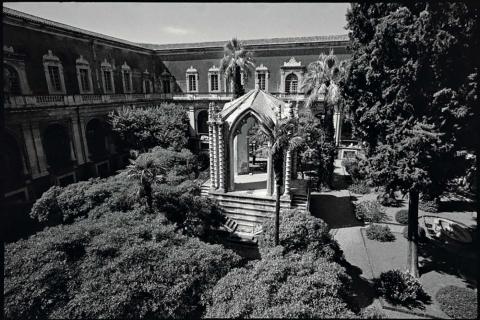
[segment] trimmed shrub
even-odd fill
[[[221,279],[214,288],[205,314],[205,318],[351,318],[355,317],[342,297],[346,294],[343,281],[347,276],[344,269],[339,265],[322,258],[315,257],[312,253],[304,254],[290,254],[287,259],[277,250],[272,250],[270,254],[259,261],[251,262],[244,268],[234,269]]]
[[[386,314],[384,313],[382,309],[375,306],[369,306],[361,311],[360,316],[363,319],[382,319],[387,318]]]
[[[362,220],[368,222],[378,223],[384,221],[387,217],[381,206],[378,201],[372,200],[368,200],[357,203],[355,206],[355,214],[358,220]]]
[[[408,225],[408,210],[404,209],[397,211],[395,215],[395,219],[398,223],[406,225],[407,223]]]
[[[419,226],[418,227],[418,231],[419,239],[418,239],[420,242],[425,240],[426,238],[426,233],[425,229]],[[405,239],[408,239],[408,226],[405,226],[402,231],[402,234]]]
[[[361,171],[359,163],[360,159],[352,159],[348,158],[342,160],[342,165],[350,176],[351,176],[353,182],[356,183],[365,178],[363,173]]]
[[[471,289],[454,286],[447,286],[440,289],[436,294],[436,299],[439,303],[442,310],[449,316],[453,318],[460,319],[476,319],[478,316],[478,312],[477,295],[476,291]]]
[[[234,267],[239,266],[240,257],[218,245],[210,245],[193,238],[176,233],[173,226],[167,224],[162,216],[145,215],[142,208],[128,213],[117,212],[107,213],[97,219],[86,218],[69,225],[63,225],[47,228],[25,240],[6,245],[5,256],[5,317],[13,319],[65,318],[199,318],[204,311],[203,297],[209,294],[216,282]]]
[[[348,189],[351,192],[357,194],[366,194],[370,193],[370,189],[367,185],[367,184],[363,182],[358,182],[360,183],[355,183],[349,186]]]
[[[342,254],[337,243],[330,234],[328,225],[322,220],[313,216],[308,212],[304,210],[295,209],[293,210],[282,210],[280,213],[280,220],[279,243],[284,248],[286,253],[295,253],[310,252],[316,255],[336,260],[341,257]],[[272,218],[266,221],[263,226],[263,232],[259,238],[259,248],[263,254],[274,247],[274,234],[275,230],[274,219]]]
[[[372,240],[376,240],[382,242],[390,242],[395,240],[395,237],[388,226],[373,224],[372,224],[367,228],[366,229],[366,234],[368,239]]]
[[[379,278],[374,279],[374,286],[378,294],[384,297],[389,301],[395,304],[408,305],[425,299],[427,296],[420,283],[417,279],[407,272],[403,272],[399,270],[390,270],[392,271],[382,272]]]

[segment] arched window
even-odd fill
[[[7,64],[4,63],[4,92],[5,94],[16,95],[20,95],[22,94],[21,89],[19,75],[17,71],[11,66]]]
[[[203,134],[208,133],[208,122],[207,124],[208,118],[208,112],[204,110],[198,113],[197,120],[197,129],[198,133]]]
[[[23,162],[21,150],[15,138],[9,134],[1,135],[0,142],[0,147],[2,151],[0,157],[2,165],[3,166],[0,175],[0,179],[4,181],[5,190],[8,191],[17,188],[24,181],[23,176]]]
[[[86,132],[87,144],[89,153],[92,160],[96,160],[103,157],[107,155],[108,151],[107,150],[107,129],[105,125],[101,120],[97,119],[91,119],[87,124],[86,128]]]
[[[298,88],[298,77],[294,74],[292,73],[288,75],[285,80],[285,92],[288,93],[296,93]]]
[[[52,124],[45,129],[43,136],[43,142],[47,160],[48,165],[54,170],[63,168],[68,167],[71,163],[70,144],[70,140],[67,129],[63,125],[57,124]]]

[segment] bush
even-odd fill
[[[204,310],[202,298],[208,294],[218,280],[234,267],[239,265],[240,259],[236,254],[217,245],[208,245],[196,239],[176,233],[172,225],[165,225],[165,219],[161,216],[146,215],[140,208],[126,213],[118,212],[108,213],[97,219],[86,218],[71,224],[47,228],[25,240],[6,245],[5,256],[5,317],[12,319],[67,318],[198,318]]]
[[[377,197],[377,199],[381,205],[388,207],[394,207],[398,206],[398,202],[393,193],[391,193],[385,192],[387,193],[379,194]]]
[[[425,229],[419,226],[418,227],[418,232],[419,238],[418,240],[420,241],[424,241],[426,238],[426,233]],[[403,228],[402,233],[402,234],[405,239],[408,239],[408,226],[407,226]]]
[[[395,219],[398,223],[406,225],[407,223],[408,225],[408,210],[404,209],[397,211],[395,215]]]
[[[387,318],[386,314],[383,312],[382,308],[379,308],[375,306],[371,306],[366,308],[361,311],[360,315],[362,319],[382,319]]]
[[[463,319],[476,319],[478,316],[478,312],[477,295],[476,291],[471,289],[454,286],[447,286],[440,289],[436,294],[436,299],[439,303],[441,308],[448,316],[452,318]]]
[[[390,270],[392,271],[382,272],[379,278],[374,280],[374,286],[378,294],[384,297],[389,301],[395,304],[409,305],[424,300],[427,296],[420,283],[417,279],[407,272],[403,272],[399,270]]]
[[[345,287],[343,281],[348,277],[342,267],[323,258],[318,258],[311,254],[292,254],[285,258],[276,250],[272,250],[269,255],[259,261],[251,262],[244,268],[234,269],[221,279],[214,288],[206,312],[205,318],[353,318],[354,315],[342,297],[345,295]]]
[[[326,258],[335,260],[341,257],[342,254],[337,243],[330,234],[328,225],[322,220],[313,216],[308,212],[303,210],[296,209],[292,210],[282,210],[280,214],[280,220],[279,243],[284,248],[286,253],[296,253],[309,252]],[[259,238],[259,248],[263,254],[274,247],[274,234],[275,230],[274,219],[272,218],[266,221],[263,226],[263,232]]]
[[[366,229],[366,234],[368,239],[372,240],[376,240],[382,242],[390,242],[395,240],[395,237],[388,226],[379,225],[373,224],[372,224],[367,228]]]
[[[440,208],[440,202],[437,200],[425,200],[423,199],[419,201],[419,209],[426,212],[434,213],[438,213]]]
[[[360,168],[360,164],[359,163],[360,159],[354,159],[348,158],[342,160],[342,165],[350,176],[351,176],[352,180],[355,183],[359,183],[362,179],[363,181],[365,177]]]
[[[365,182],[358,182],[360,183],[355,183],[349,186],[348,189],[351,192],[357,194],[366,194],[370,193],[370,189]]]
[[[165,148],[171,148],[178,151],[187,147],[189,139],[189,122],[186,110],[183,106],[171,103],[163,103],[159,106],[145,108],[131,107],[124,107],[109,114],[110,121],[112,125],[112,129],[117,135],[122,143],[126,148],[138,150],[144,152],[151,148],[158,146]]]
[[[381,206],[378,201],[370,200],[360,202],[355,205],[355,214],[358,220],[362,220],[368,222],[378,223],[384,221],[387,217]]]

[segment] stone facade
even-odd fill
[[[1,139],[2,157],[7,166],[2,169],[7,201],[33,201],[52,185],[62,185],[96,176],[105,176],[124,166],[127,154],[116,146],[106,120],[109,112],[124,105],[151,106],[166,101],[186,105],[189,111],[191,133],[196,148],[207,152],[214,130],[225,130],[221,125],[211,129],[207,123],[209,116],[209,103],[214,102],[222,105],[231,100],[230,86],[219,72],[217,79],[211,77],[218,72],[219,61],[223,54],[223,42],[169,45],[138,44],[47,20],[3,7],[3,44],[5,132]],[[315,37],[250,40],[244,41],[245,47],[253,52],[257,69],[245,82],[246,91],[259,87],[259,74],[263,75],[265,91],[285,101],[300,101],[304,100],[302,92],[287,92],[285,84],[290,73],[297,75],[298,87],[308,64],[316,59],[320,53],[333,50],[341,60],[348,57],[346,36]],[[195,77],[195,90],[188,90],[189,74]],[[217,159],[211,158],[212,165],[226,167]],[[215,150],[218,155],[227,150]],[[218,88],[211,86],[217,80]]]

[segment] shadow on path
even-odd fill
[[[353,211],[353,206],[351,203],[349,196],[337,196],[333,194],[311,194],[310,211],[312,215],[325,221],[331,229],[346,228],[346,227],[363,226],[363,223],[359,222],[356,218]]]

